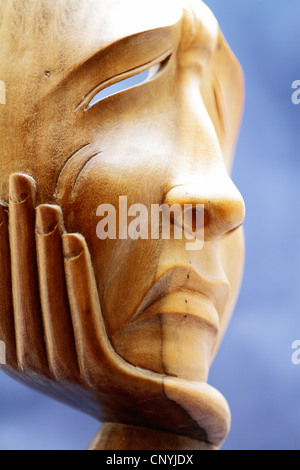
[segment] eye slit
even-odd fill
[[[141,84],[148,80],[149,70],[138,74],[126,79],[120,81],[103,89],[93,97],[93,98],[89,103],[86,109],[90,109],[90,108],[98,103],[108,97],[116,94],[122,91],[128,90],[133,87]]]
[[[106,98],[114,95],[123,91],[125,91],[142,84],[147,82],[151,80],[163,70],[167,64],[171,56],[170,54],[166,59],[142,72],[136,74],[128,78],[119,81],[111,85],[106,87],[96,94],[88,104],[85,109],[87,111],[98,103],[102,101]]]

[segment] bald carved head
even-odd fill
[[[243,105],[243,77],[238,63],[228,47],[210,10],[200,0],[154,0],[143,2],[139,0],[16,0],[0,2],[0,78],[6,87],[6,104],[0,105],[1,138],[0,143],[1,169],[0,178],[1,198],[8,202],[8,180],[11,173],[26,173],[35,179],[38,189],[37,202],[61,205],[67,231],[80,233],[85,237],[90,251],[107,336],[115,352],[127,363],[152,373],[191,381],[206,382],[211,363],[230,319],[240,287],[244,255],[242,224],[244,219],[244,202],[230,175]],[[129,205],[141,203],[150,209],[152,204],[203,204],[206,209],[204,247],[198,252],[187,252],[184,241],[172,240],[115,239],[99,240],[96,233],[98,205],[106,203],[118,208],[120,196],[127,196]],[[147,80],[92,102],[101,90],[150,70],[151,74]]]

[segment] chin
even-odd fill
[[[207,382],[213,346],[217,335],[216,327],[196,315],[176,313],[163,314],[159,313],[128,325],[113,336],[112,343],[115,350],[122,358],[130,364],[140,368],[166,376],[171,376],[190,381]]]

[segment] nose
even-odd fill
[[[179,204],[183,208],[183,213],[192,212],[189,217],[180,218],[176,219],[176,213],[173,221],[175,225],[184,224],[183,228],[186,231],[196,233],[198,229],[203,229],[204,224],[204,240],[208,241],[222,237],[230,233],[242,225],[245,217],[245,206],[244,201],[240,193],[227,173],[225,169],[221,172],[212,172],[203,176],[198,175],[197,180],[175,186],[166,194],[164,202],[170,206]],[[202,217],[196,217],[199,212]],[[190,226],[186,226],[187,222]]]

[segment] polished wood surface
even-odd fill
[[[6,104],[1,104],[0,177],[1,199],[0,210],[0,340],[6,344],[6,363],[1,369],[23,383],[91,415],[104,422],[103,429],[91,445],[91,449],[215,449],[222,444],[230,429],[230,410],[223,396],[207,384],[209,368],[221,342],[235,305],[243,271],[244,247],[242,225],[245,214],[244,202],[230,176],[243,105],[243,76],[239,65],[222,36],[213,14],[201,1],[75,0],[16,0],[0,4],[0,79],[6,86]],[[128,205],[143,203],[149,210],[152,204],[203,204],[205,208],[205,245],[200,252],[186,252],[184,240],[99,240],[96,233],[98,204],[109,203],[116,207],[121,195],[128,197]],[[150,70],[150,78],[137,86],[109,96],[94,104],[92,100],[111,85]]]

